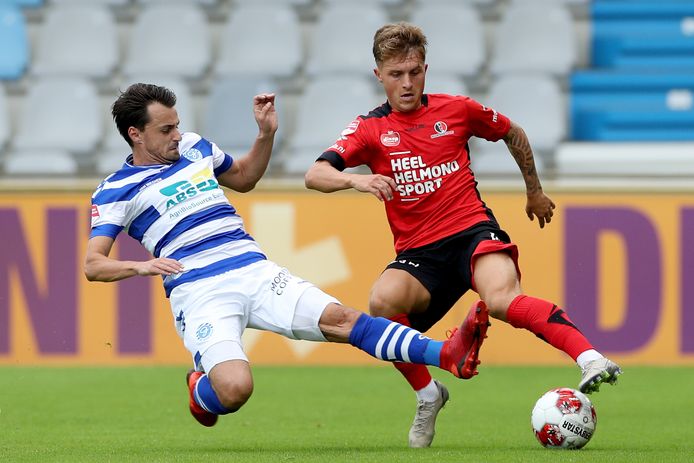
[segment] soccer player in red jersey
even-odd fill
[[[424,332],[433,326],[470,288],[478,293],[481,300],[474,304],[461,329],[476,333],[479,338],[468,355],[474,365],[465,377],[474,377],[478,351],[485,336],[486,327],[477,326],[487,315],[528,330],[574,359],[583,372],[578,388],[585,393],[596,392],[602,382],[614,383],[621,371],[618,366],[596,351],[563,310],[554,303],[524,294],[521,289],[517,249],[481,198],[470,164],[469,139],[474,136],[491,141],[503,140],[519,166],[526,186],[526,214],[530,220],[537,218],[540,228],[551,222],[555,205],[543,191],[535,166],[532,149],[523,129],[504,115],[468,97],[424,93],[426,70],[426,38],[420,28],[407,23],[387,24],[376,32],[373,45],[376,67],[374,74],[384,88],[387,101],[364,116],[357,117],[341,134],[337,141],[324,152],[305,174],[306,187],[323,192],[332,192],[351,188],[372,194],[385,203],[385,209],[394,238],[396,257],[386,268],[373,286],[370,297],[370,310],[373,315],[386,317]],[[419,404],[409,436],[410,447],[428,447],[433,439],[437,414],[449,397],[445,386],[432,378],[425,366],[396,363],[398,369],[416,392]],[[343,169],[367,164],[372,174],[347,173]]]

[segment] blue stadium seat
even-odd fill
[[[592,33],[592,61],[594,66],[629,69],[649,68],[670,69],[694,69],[694,2],[688,1],[658,0],[596,0],[592,5],[591,11]]]
[[[29,58],[29,46],[25,19],[22,13],[16,6],[0,4],[0,45],[0,79],[11,80],[15,80],[21,78],[28,64]]]
[[[3,0],[2,3],[4,5],[13,5],[24,8],[25,7],[29,7],[33,8],[40,7],[44,5],[44,0]]]
[[[588,71],[572,74],[570,81],[571,93],[570,97],[571,135],[573,140],[615,141],[694,141],[694,76],[690,73],[677,73],[667,74],[655,72],[647,73],[607,71]]]

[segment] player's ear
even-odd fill
[[[376,76],[380,83],[382,83],[383,82],[380,71],[378,68],[374,68],[373,71],[375,76]]]
[[[132,126],[128,128],[128,136],[130,137],[134,144],[141,143],[142,141],[140,134],[140,131],[136,128]]]

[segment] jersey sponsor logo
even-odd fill
[[[346,137],[356,132],[357,129],[360,123],[359,119],[355,119],[341,132],[340,137],[342,140],[346,140]]]
[[[448,130],[448,128],[447,124],[443,121],[438,121],[433,125],[434,130],[436,133],[429,136],[433,139],[441,137],[441,136],[445,136],[454,134],[454,130]]]
[[[98,206],[94,204],[94,205],[91,206],[91,217],[94,218],[100,217]]]
[[[399,145],[400,141],[400,136],[398,132],[392,131],[388,131],[388,133],[382,134],[380,136],[380,140],[383,145],[389,147],[393,147]]]
[[[180,203],[201,193],[219,188],[217,181],[213,177],[210,168],[206,168],[195,174],[188,180],[178,181],[159,190],[164,196],[171,197],[167,201],[166,206],[167,210],[172,207]]]
[[[202,153],[198,149],[192,148],[182,154],[182,156],[192,162],[200,161],[203,157]]]

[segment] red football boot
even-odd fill
[[[440,368],[447,370],[457,377],[464,379],[469,379],[478,374],[477,367],[481,362],[478,358],[480,348],[486,336],[487,329],[490,325],[488,311],[485,304],[481,301],[477,301],[471,308],[467,316],[459,328],[453,328],[444,344],[440,357]]]
[[[192,415],[200,424],[207,427],[211,427],[215,425],[218,419],[218,415],[207,411],[197,404],[194,398],[194,392],[197,382],[204,373],[190,369],[186,376],[186,381],[189,391],[189,408]]]

